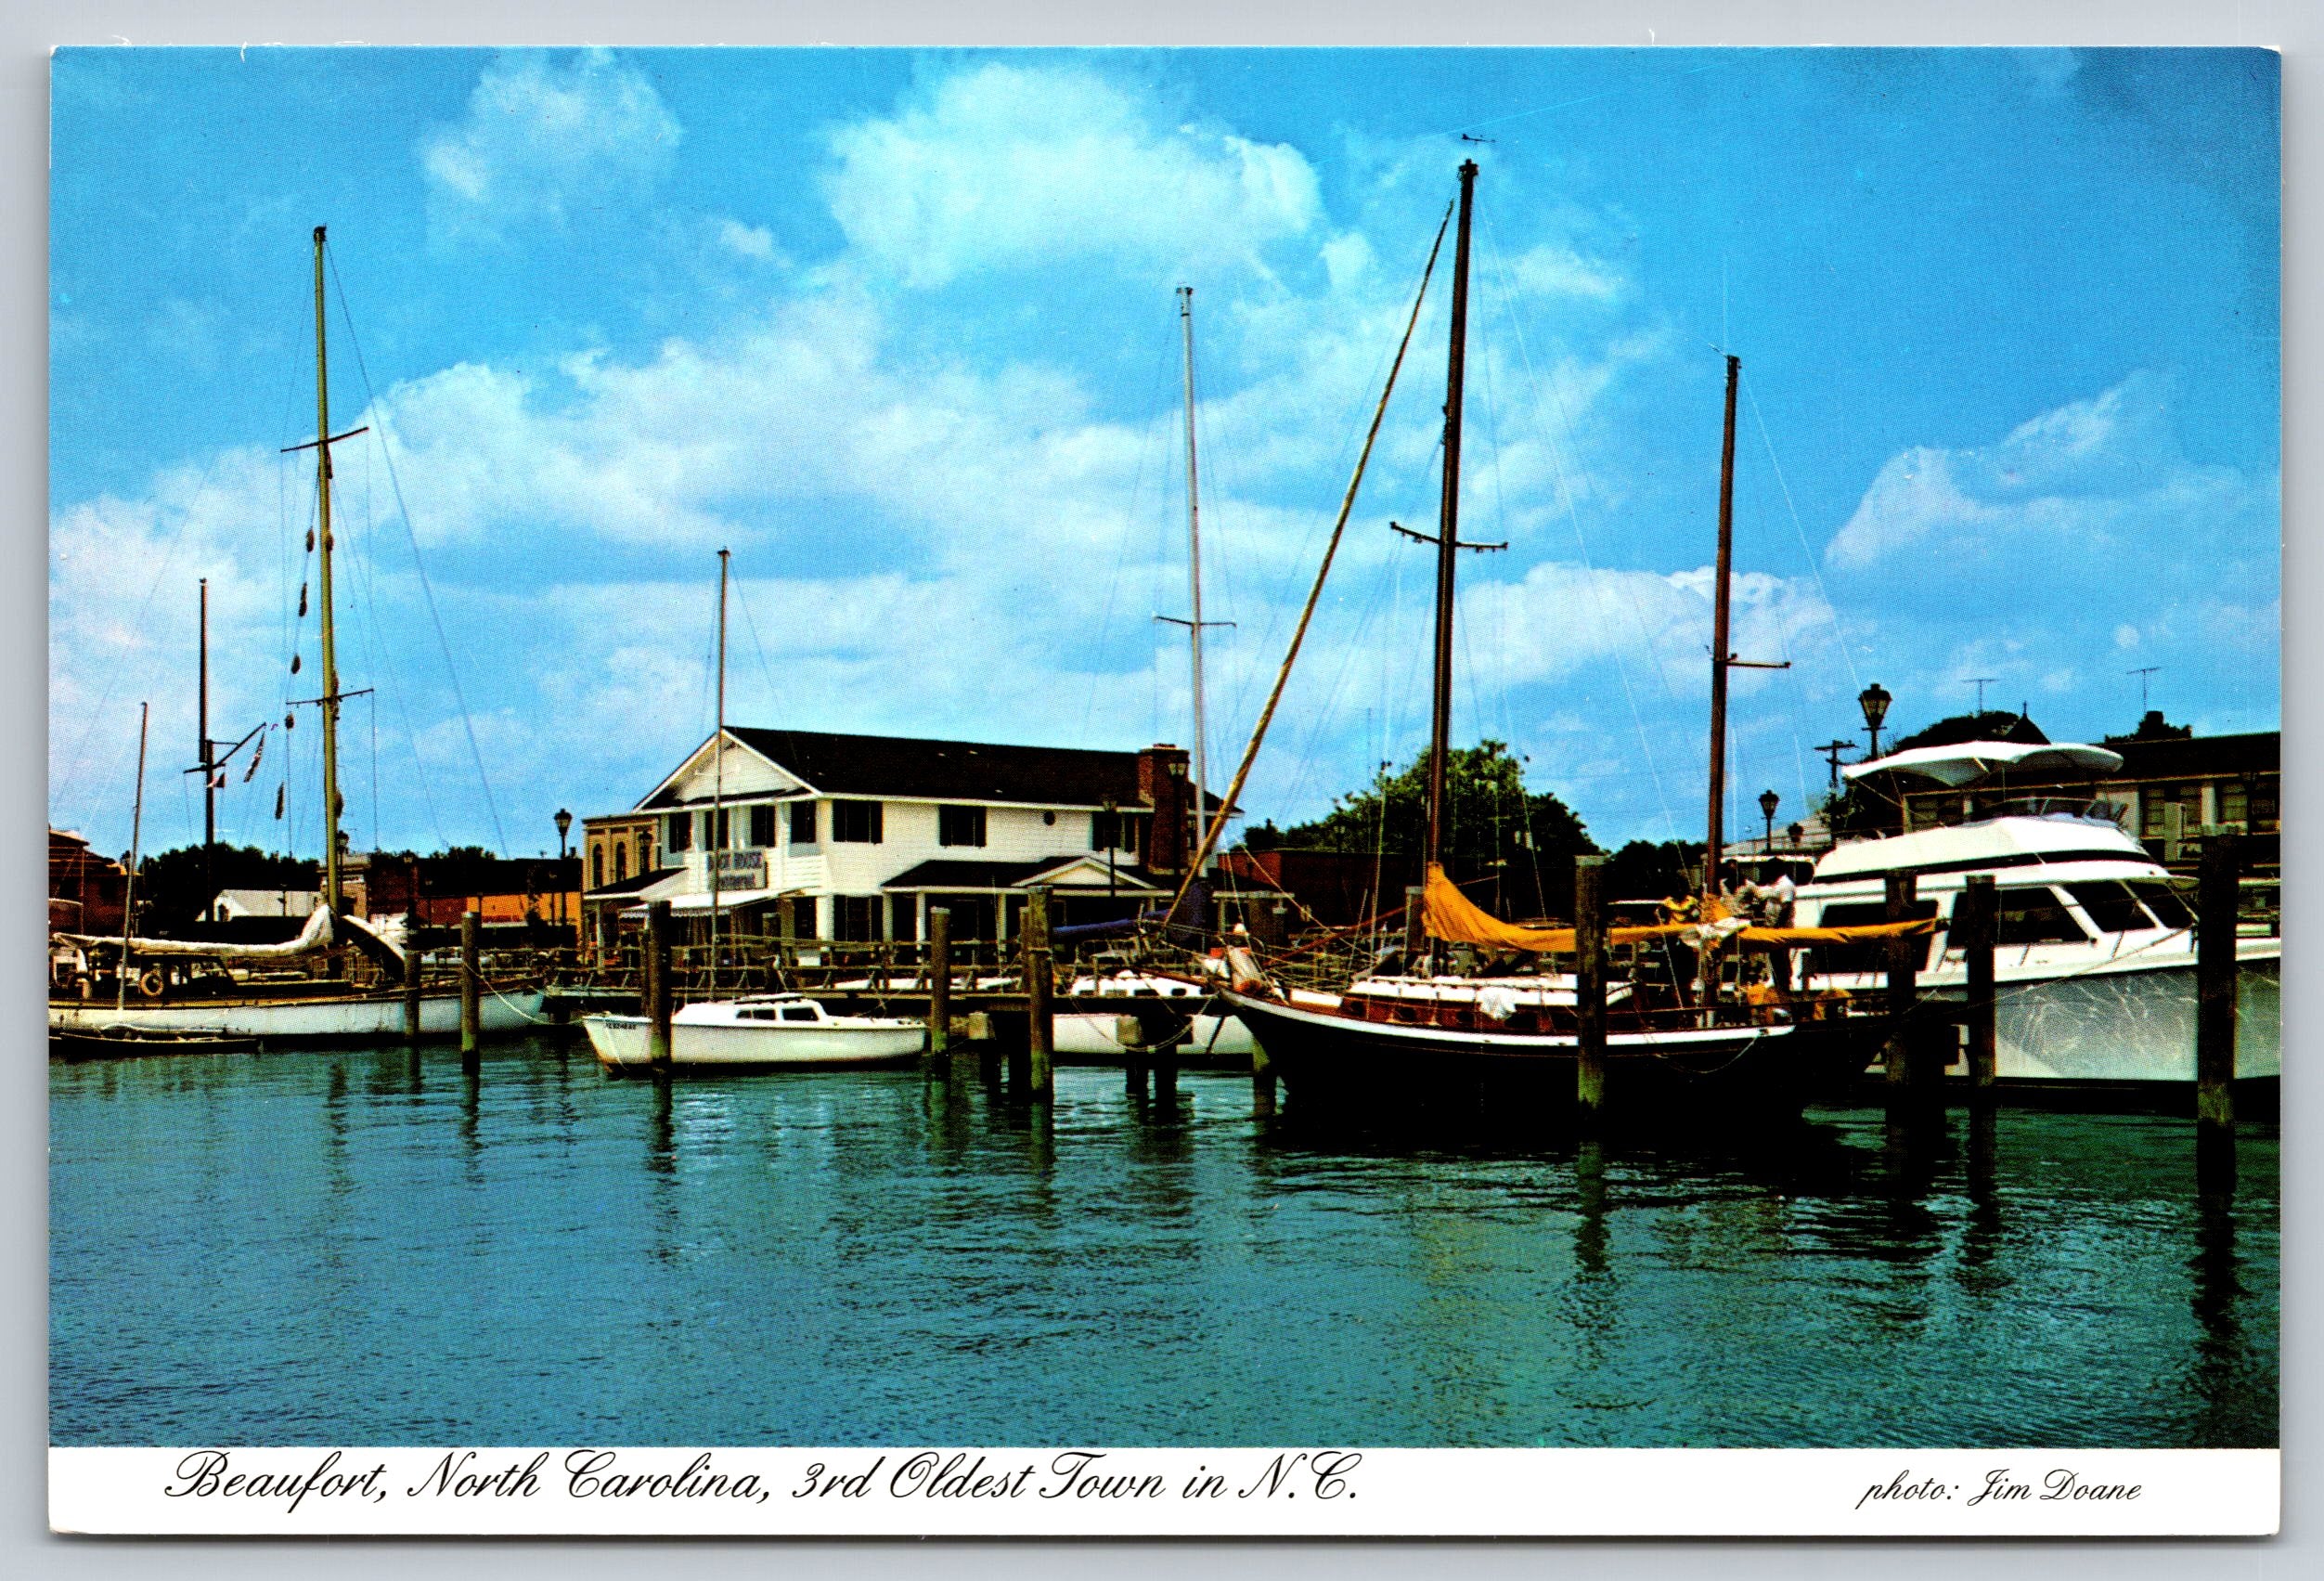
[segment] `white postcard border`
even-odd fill
[[[2087,1537],[2273,1536],[2281,1518],[2279,1450],[1118,1448],[619,1448],[565,1445],[520,1447],[51,1447],[49,1520],[55,1531],[96,1535],[263,1536],[1008,1536],[1112,1537],[1599,1536]]]

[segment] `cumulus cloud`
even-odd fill
[[[1827,549],[1828,563],[1840,568],[1858,569],[1931,547],[1960,557],[2020,556],[2045,540],[2057,549],[2095,555],[2116,552],[2129,534],[2171,518],[2195,527],[2209,514],[2239,509],[2252,493],[2252,482],[2234,469],[2193,463],[2182,455],[2168,418],[2165,382],[2141,371],[2090,399],[2073,402],[2031,419],[1990,447],[1959,449],[1916,447],[1891,458]]]
[[[992,64],[946,77],[897,114],[836,126],[827,139],[836,162],[822,182],[831,207],[853,247],[907,285],[934,286],[974,272],[1082,258],[1256,262],[1265,247],[1312,231],[1323,215],[1316,173],[1299,150],[1199,126],[1165,124],[1152,103],[1090,70]]]
[[[501,238],[532,227],[563,227],[577,210],[593,206],[613,192],[633,195],[648,190],[670,170],[681,135],[680,126],[647,77],[603,50],[588,50],[561,64],[545,55],[526,54],[505,58],[483,72],[460,123],[431,133],[420,144],[431,231],[437,239]]]

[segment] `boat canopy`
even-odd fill
[[[294,940],[273,943],[251,943],[133,937],[127,942],[132,955],[154,957],[172,956],[243,960],[298,957],[322,951],[334,943],[333,915],[327,907],[316,907]],[[121,947],[123,940],[117,936],[61,934],[57,936],[82,948]]]
[[[1877,773],[1894,772],[1925,778],[1948,787],[1963,786],[1998,771],[2046,773],[2111,772],[2123,765],[2121,755],[2106,748],[2084,745],[1975,741],[1949,745],[1917,747],[1842,768],[1841,772],[1852,781]]]
[[[1878,940],[1930,934],[1937,926],[1934,918],[1836,927],[1778,927],[1753,925],[1739,917],[1723,915],[1705,921],[1608,927],[1607,942],[1618,946],[1670,938],[1690,945],[1729,941],[1770,948]],[[1530,927],[1495,919],[1468,900],[1436,863],[1429,865],[1424,897],[1424,923],[1429,936],[1442,941],[1540,953],[1573,953],[1578,950],[1573,927]]]

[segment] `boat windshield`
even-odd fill
[[[2188,928],[2194,925],[2195,917],[2180,895],[2168,884],[2159,881],[2132,881],[2128,887],[2163,927],[2173,929]]]

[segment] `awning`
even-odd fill
[[[1876,773],[1897,772],[1929,779],[1947,787],[1958,787],[2000,771],[2025,773],[2109,773],[2122,768],[2123,757],[2108,748],[2074,744],[2036,744],[1982,741],[1913,748],[1842,768],[1842,773],[1852,781]]]

